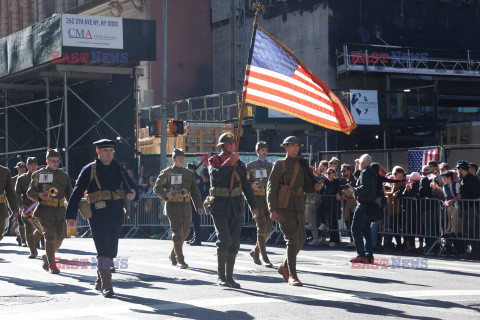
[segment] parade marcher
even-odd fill
[[[117,256],[119,239],[124,213],[124,206],[136,197],[136,187],[125,170],[115,159],[115,141],[107,139],[102,139],[94,142],[98,159],[82,168],[70,199],[65,217],[69,226],[74,226],[80,201],[87,190],[87,199],[91,213],[89,220],[93,238],[97,252],[98,261],[97,270],[97,279],[95,283],[95,289],[102,292],[103,297],[113,297],[112,274],[113,259]]]
[[[37,170],[38,166],[36,157],[28,157],[27,164],[28,172],[21,175],[17,180],[15,185],[15,189],[20,207],[21,207],[22,214],[18,220],[22,220],[25,226],[25,230],[26,242],[30,250],[30,256],[27,258],[34,259],[37,255],[37,251],[36,247],[38,242],[42,236],[42,230],[39,229],[39,225],[35,226],[30,216],[24,215],[26,208],[27,208],[34,203],[32,200],[27,197],[27,191],[32,179],[32,174]]]
[[[30,184],[27,193],[28,199],[39,203],[34,212],[34,217],[38,219],[45,238],[45,247],[46,255],[43,256],[43,268],[53,274],[60,273],[55,261],[55,253],[60,247],[67,234],[65,218],[65,202],[70,196],[72,192],[72,187],[69,175],[63,171],[59,169],[60,160],[58,151],[55,149],[48,149],[46,156],[46,167],[36,171],[32,174]]]
[[[273,266],[267,255],[266,248],[266,242],[272,230],[273,223],[269,215],[268,206],[266,200],[266,187],[268,179],[273,167],[272,163],[266,160],[268,149],[266,142],[262,141],[258,141],[255,147],[258,159],[247,164],[247,179],[251,182],[259,214],[255,219],[257,230],[257,240],[256,245],[250,253],[253,259],[254,263],[267,267],[271,267]]]
[[[20,216],[17,220],[18,225],[18,229],[19,231],[16,239],[19,246],[27,247],[27,243],[25,235],[25,225],[23,220],[22,220]],[[26,172],[27,168],[24,162],[22,161],[21,161],[16,164],[15,168],[17,171],[17,175],[12,178],[12,182],[14,187],[15,187],[17,179],[23,174]],[[21,203],[19,199],[19,204]]]
[[[309,177],[305,167],[300,164],[300,160],[298,156],[299,149],[302,145],[299,139],[293,135],[285,138],[281,146],[285,148],[287,154],[285,158],[276,162],[269,177],[267,187],[267,201],[272,220],[279,222],[280,228],[284,235],[285,240],[287,244],[287,252],[286,257],[283,262],[278,271],[289,285],[298,286],[303,286],[302,282],[298,279],[296,269],[296,258],[306,239],[305,194],[313,193],[322,189],[323,185],[318,183],[314,185]]]
[[[11,221],[16,221],[18,218],[18,203],[13,184],[11,174],[9,169],[3,166],[0,166],[0,242],[3,238],[3,233],[6,226],[6,222],[9,217],[8,208],[7,210],[6,202],[7,200],[13,215],[13,220]]]
[[[158,177],[153,191],[161,198],[166,201],[164,211],[169,220],[172,234],[173,247],[169,258],[173,266],[183,269],[188,267],[184,260],[183,249],[184,242],[190,232],[192,215],[191,200],[193,200],[196,212],[200,215],[203,214],[203,209],[200,192],[193,172],[183,167],[185,160],[185,155],[182,149],[175,148],[172,153],[174,165],[161,171]]]
[[[234,281],[233,276],[235,261],[240,245],[240,237],[242,220],[245,209],[242,193],[245,197],[252,212],[254,218],[258,217],[258,211],[252,187],[250,183],[247,179],[247,173],[245,164],[240,160],[237,152],[235,152],[235,138],[232,133],[228,132],[220,136],[217,144],[222,150],[220,153],[209,158],[209,170],[211,185],[210,194],[206,201],[207,208],[207,212],[211,213],[215,227],[217,238],[217,260],[218,286],[225,287],[240,288],[240,284]]]
[[[188,243],[192,246],[200,246],[202,237],[201,220],[201,216],[195,212],[195,207],[191,203],[192,211],[192,221],[193,231],[191,232],[192,236]],[[192,171],[195,177],[195,180],[200,192],[201,199],[203,200],[204,198],[202,191],[204,188],[204,182],[201,176],[197,174],[196,170],[199,169],[195,163],[189,163],[187,166],[188,169]],[[201,206],[203,210],[203,201]]]

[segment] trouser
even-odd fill
[[[480,221],[479,216],[478,207],[472,206],[466,207],[462,210],[463,232],[463,238],[476,239],[475,241],[471,241],[472,250],[471,252],[474,257],[480,258]]]
[[[191,232],[192,236],[191,237],[192,241],[196,241],[201,242],[202,240],[201,218],[201,216],[194,209],[192,204],[191,208],[192,214],[192,219],[191,217],[192,223],[192,227],[193,227]]]
[[[306,237],[306,233],[305,224],[306,224],[304,211],[297,211],[285,209],[280,209],[276,212],[278,213],[279,226],[284,235],[284,237],[287,247],[287,254],[282,266],[289,268],[290,275],[296,275],[296,257],[305,243]]]
[[[174,250],[176,257],[179,262],[183,262],[184,260],[183,252],[182,247],[183,243],[188,236],[190,231],[191,226],[192,214],[191,206],[189,202],[167,202],[165,206],[165,211],[170,222],[170,229],[172,233],[172,240],[174,244]]]
[[[317,208],[319,205],[320,201],[320,197],[315,195],[310,195],[306,197],[305,212],[306,218],[306,222],[316,229],[318,227],[317,222]],[[318,239],[319,235],[318,231],[316,231],[312,230],[311,232],[313,239]]]
[[[45,249],[46,255],[48,262],[49,269],[56,269],[55,258],[55,254],[58,250],[67,234],[67,231],[65,219],[48,220],[46,219],[38,219],[45,238]]]
[[[363,204],[358,204],[355,210],[351,229],[354,242],[356,247],[357,255],[361,257],[369,256],[373,256],[373,248],[372,243],[371,230],[370,226],[371,222],[366,216],[367,205]]]
[[[217,237],[216,245],[219,250],[228,252],[234,254],[238,253],[240,245],[240,237],[242,222],[242,215],[234,215],[235,209],[231,207],[232,205],[232,201],[228,201],[222,211],[213,211],[212,216],[214,224]]]
[[[438,221],[437,211],[433,208],[425,208],[422,214],[422,219],[425,229],[425,236],[426,234],[425,242],[428,249],[429,249],[433,246],[437,239],[439,230]]]
[[[123,218],[123,212],[113,215],[98,214],[95,211],[89,220],[90,228],[91,226],[92,235],[95,245],[97,253],[97,257],[103,257],[112,259],[116,257],[118,252],[118,244]]]
[[[327,219],[330,231],[329,230],[330,242],[339,243],[340,243],[339,231],[338,222],[338,209],[337,203],[336,203],[332,201],[332,205],[330,208],[329,213],[327,217]]]
[[[31,223],[31,218],[28,218],[22,215],[20,219],[22,219],[24,223],[25,229],[26,242],[29,248],[31,253],[34,253],[36,249],[38,242],[42,236],[42,231],[39,229],[35,228],[32,222]]]

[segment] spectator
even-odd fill
[[[407,184],[405,174],[405,170],[399,166],[395,166],[392,172],[394,178],[399,180],[399,182],[391,183],[390,188],[385,190],[385,195],[388,201],[389,209],[388,221],[384,221],[385,226],[385,230],[395,233],[406,232],[406,227],[405,222],[406,214],[403,210],[401,198]],[[387,234],[384,238],[384,246],[390,249],[393,249],[392,238],[393,238],[391,234]],[[395,235],[396,245],[397,243],[397,249],[402,249],[407,247],[406,238],[403,244],[402,244],[400,235]]]
[[[128,169],[127,172],[128,175],[135,185],[138,185],[138,180],[135,178],[134,173],[131,169]]]
[[[438,170],[439,172],[439,167],[437,163],[438,162],[433,161],[429,161],[427,165],[431,168],[432,172],[431,173],[435,175],[437,175]]]
[[[425,238],[426,248],[426,252],[434,251],[438,251],[440,246],[437,245],[437,239],[439,231],[439,227],[438,223],[439,219],[440,209],[438,201],[434,200],[434,194],[432,186],[432,183],[436,183],[434,179],[433,171],[431,167],[427,165],[422,167],[422,176],[419,189],[418,197],[421,198],[420,207],[422,215],[422,220],[425,231],[426,239]]]
[[[478,165],[474,163],[469,163],[469,171],[472,175],[476,176],[476,174],[478,170]]]
[[[353,238],[350,231],[351,227],[351,221],[353,218],[353,213],[356,207],[357,203],[351,191],[352,190],[347,187],[351,186],[352,187],[356,185],[356,181],[353,175],[351,166],[347,164],[342,164],[341,169],[341,173],[342,177],[340,180],[341,188],[337,194],[337,200],[342,201],[343,207],[343,215],[344,219],[350,238],[350,244],[347,245],[347,247],[354,247]]]
[[[351,262],[356,263],[364,262],[373,263],[373,250],[370,225],[371,221],[367,217],[366,212],[368,209],[368,205],[374,203],[376,199],[376,180],[375,173],[371,167],[372,159],[370,155],[364,153],[359,160],[359,166],[361,173],[354,189],[354,194],[355,198],[359,203],[355,210],[351,229],[358,257],[351,259]]]
[[[329,227],[330,242],[329,245],[331,247],[336,247],[339,245],[340,241],[338,226],[338,220],[339,206],[336,200],[336,196],[339,190],[340,186],[340,180],[336,176],[336,172],[334,167],[330,167],[327,171],[327,177],[329,178],[324,180],[324,185],[320,193],[326,196],[322,201],[317,211],[321,225],[318,230],[325,230],[327,224]]]
[[[450,168],[448,164],[444,162],[443,162],[439,164],[439,171],[441,175],[443,173],[450,170]]]
[[[420,234],[422,229],[420,211],[420,206],[418,201],[414,201],[418,196],[421,178],[421,174],[417,172],[413,172],[411,175],[407,175],[408,182],[403,193],[398,193],[396,197],[400,197],[404,198],[402,201],[402,206],[405,210],[406,234]],[[412,251],[416,250],[415,241],[415,236],[404,236],[405,242],[405,246],[407,251]],[[423,237],[419,236],[419,245],[418,251],[423,252]]]
[[[337,158],[336,157],[332,157],[330,161],[328,163],[328,167],[330,168],[332,167],[336,170],[334,171],[338,171],[338,167],[340,166],[340,160]]]
[[[479,223],[480,223],[478,215],[478,200],[480,197],[480,182],[469,170],[469,164],[465,161],[459,161],[456,166],[462,179],[460,187],[461,210],[462,224],[462,236],[465,238],[475,239],[479,238]],[[472,248],[471,253],[472,258],[480,259],[480,241],[472,241],[471,244]]]

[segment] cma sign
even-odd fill
[[[68,34],[70,38],[91,39],[92,39],[92,36],[89,30],[79,29],[72,28],[68,30]]]

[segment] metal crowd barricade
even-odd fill
[[[163,234],[160,238],[164,238],[168,237],[169,231],[169,222],[167,217],[163,214],[164,206],[165,201],[157,196],[153,196],[149,197],[141,197],[135,204],[135,210],[131,214],[134,215],[134,231],[131,235],[132,238],[134,236],[140,231],[146,232],[142,228],[158,227],[163,229]]]
[[[480,241],[480,199],[475,199],[469,200],[465,199],[461,199],[456,201],[458,202],[445,208],[445,213],[446,211],[444,224],[448,234],[456,240],[473,241]]]

